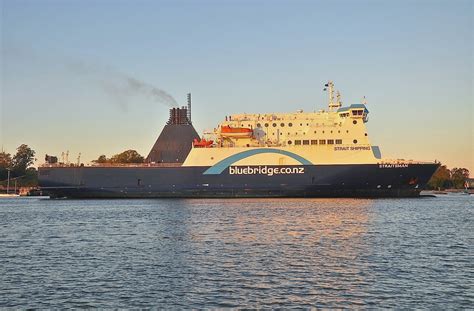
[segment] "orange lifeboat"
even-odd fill
[[[197,148],[208,148],[212,146],[213,142],[213,140],[209,140],[203,139],[199,141],[198,139],[194,139],[193,142],[193,146]]]
[[[244,138],[251,137],[253,134],[253,130],[249,128],[239,127],[231,127],[227,125],[223,125],[225,126],[221,126],[221,136],[227,137]]]

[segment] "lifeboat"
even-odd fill
[[[193,142],[193,146],[197,148],[208,148],[212,146],[213,142],[213,140],[209,140],[203,139],[199,141],[198,139],[194,139]]]
[[[251,128],[237,127],[231,127],[227,125],[223,125],[225,126],[221,126],[221,133],[220,131],[221,136],[225,137],[246,138],[250,137],[253,135],[253,131]]]

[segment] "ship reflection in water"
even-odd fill
[[[5,199],[0,202],[0,251],[2,258],[0,271],[0,307],[16,308],[82,308],[161,307],[169,309],[183,308],[264,307],[272,308],[291,307],[355,308],[360,307],[462,309],[472,307],[472,251],[469,245],[473,238],[472,221],[473,196],[446,197],[440,198],[367,200],[339,199],[127,200],[65,200]]]
[[[241,292],[243,301],[251,305],[270,306],[282,305],[311,306],[316,302],[325,305],[341,305],[350,297],[351,304],[364,304],[364,297],[351,293],[357,288],[358,292],[369,286],[373,281],[367,272],[368,268],[365,259],[371,250],[365,238],[372,217],[371,208],[374,202],[370,200],[342,199],[285,199],[279,200],[244,199],[240,200],[214,200],[215,209],[208,210],[209,202],[191,201],[192,205],[205,207],[208,214],[197,222],[189,217],[190,223],[185,224],[188,228],[194,256],[204,256],[199,261],[208,263],[202,272],[211,269],[213,273],[213,278],[205,277],[200,284],[201,289],[204,281],[210,291],[226,290],[231,298],[233,292]],[[238,300],[229,299],[229,306],[239,306]],[[203,253],[202,244],[213,245]],[[224,208],[226,215],[221,215]],[[192,256],[189,263],[193,264]]]

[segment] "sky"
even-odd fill
[[[103,154],[111,156],[127,149],[134,149],[146,157],[168,117],[169,105],[185,105],[187,92],[191,92],[193,99],[193,122],[198,132],[213,128],[229,114],[244,113],[292,112],[301,109],[311,111],[327,108],[327,94],[321,89],[328,80],[334,81],[345,105],[357,103],[366,95],[369,112],[368,133],[372,144],[380,146],[383,157],[429,161],[440,161],[450,167],[465,167],[474,173],[473,26],[473,0],[426,1],[422,0],[400,1],[377,0],[293,1],[199,1],[88,0],[48,1],[0,0],[0,94],[0,142],[4,150],[13,154],[20,144],[26,143],[37,152],[38,163],[42,162],[46,153],[56,155],[69,151],[69,160],[75,162],[81,152],[81,162],[87,162]]]

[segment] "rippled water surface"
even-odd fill
[[[367,200],[343,199],[121,200],[96,200],[0,199],[0,307],[32,307],[47,308],[70,307],[143,307],[156,306],[168,308],[235,307],[353,307],[444,308],[472,308],[474,304],[474,218],[474,196],[453,196],[439,198]]]

